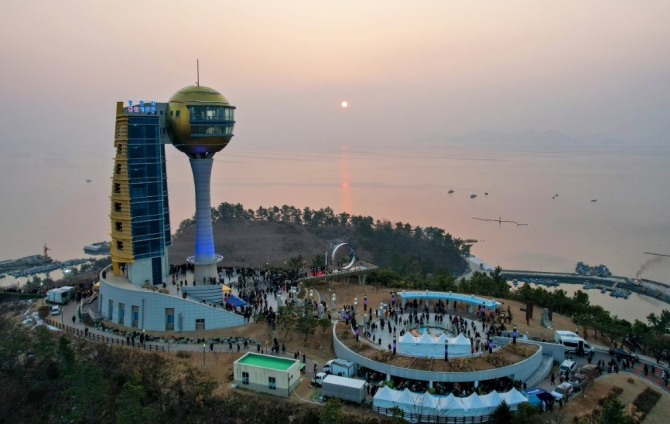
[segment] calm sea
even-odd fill
[[[644,251],[670,254],[670,193],[664,185],[670,180],[669,153],[665,150],[622,148],[553,151],[549,149],[495,149],[485,145],[430,145],[375,149],[347,145],[321,150],[317,147],[256,150],[238,142],[217,155],[212,180],[212,205],[226,201],[252,208],[285,204],[313,208],[331,206],[337,213],[342,211],[421,226],[437,226],[460,238],[477,240],[471,252],[489,263],[508,269],[572,272],[577,261],[607,265],[616,276],[639,276],[670,284],[670,258],[646,255]],[[51,248],[50,255],[58,260],[83,256],[84,244],[109,239],[109,192],[113,150],[109,149],[107,156],[85,151],[63,161],[33,157],[14,159],[3,158],[0,163],[9,174],[22,175],[21,184],[5,184],[0,190],[3,200],[0,227],[4,242],[0,247],[0,259],[8,259],[41,252],[44,242]],[[193,215],[194,209],[191,174],[187,158],[168,146],[168,180],[173,231],[181,220]],[[613,305],[622,317],[643,319],[651,312],[668,305],[653,300],[638,302],[618,300]],[[472,218],[514,221],[525,225],[477,220]]]

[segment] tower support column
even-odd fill
[[[194,264],[194,273],[195,281],[201,285],[204,281],[208,281],[210,277],[217,278],[217,264],[224,258],[215,254],[214,247],[212,223],[210,191],[211,173],[214,158],[201,159],[191,158],[190,162],[195,184],[195,196],[196,212],[195,221],[196,227],[195,256],[188,260]]]

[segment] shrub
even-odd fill
[[[661,397],[660,393],[650,388],[647,388],[637,396],[633,403],[637,411],[644,415],[645,415],[654,407]]]
[[[177,352],[176,356],[179,358],[189,358],[191,357],[191,353],[187,351],[181,351],[181,350]]]

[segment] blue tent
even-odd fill
[[[226,303],[232,307],[245,306],[248,304],[241,299],[234,295],[229,295],[226,299]]]

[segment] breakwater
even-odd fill
[[[533,280],[554,280],[560,283],[577,284],[585,284],[588,282],[598,287],[603,287],[609,290],[616,289],[621,289],[647,296],[660,300],[666,303],[670,304],[670,286],[664,283],[645,279],[641,279],[636,282],[630,282],[625,277],[615,276],[606,277],[588,276],[579,275],[575,273],[545,272],[522,270],[503,270],[501,276],[507,280],[518,280],[519,282]]]

